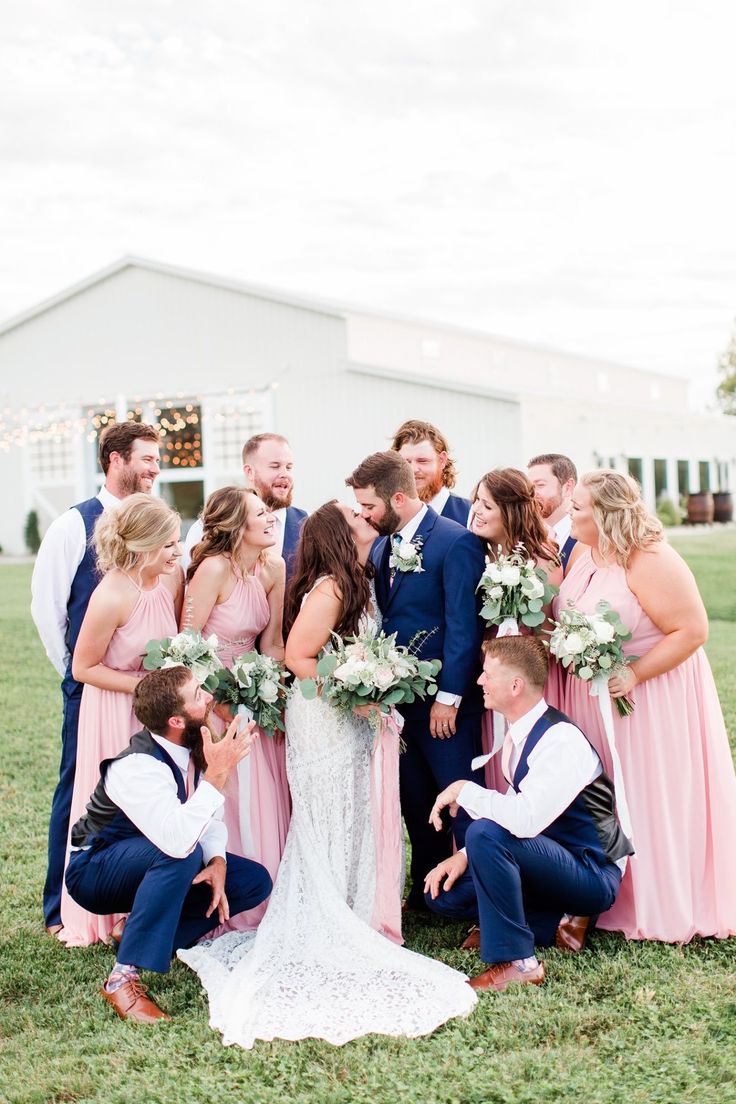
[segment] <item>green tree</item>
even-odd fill
[[[724,412],[736,416],[736,319],[735,321],[729,345],[719,358],[719,372],[721,379],[717,389],[717,398]]]
[[[31,553],[35,555],[40,547],[41,540],[38,515],[35,510],[30,510],[27,516],[24,532],[24,537],[26,546]]]

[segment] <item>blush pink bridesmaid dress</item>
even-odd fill
[[[615,733],[631,820],[636,854],[630,861],[616,903],[597,923],[600,928],[622,932],[628,938],[687,943],[694,935],[724,937],[736,934],[736,776],[715,684],[706,654],[702,648],[672,670],[636,686],[630,695],[636,707],[629,718],[621,718],[613,707]],[[609,602],[633,634],[623,649],[630,656],[644,656],[663,636],[628,587],[625,569],[617,565],[598,568],[588,549],[572,564],[554,604],[555,615],[570,602],[580,611],[591,614],[601,598]],[[566,678],[562,708],[590,739],[610,776],[612,765],[597,702],[580,679]]]
[[[286,772],[284,735],[270,737],[261,733],[250,754],[229,776],[225,791],[224,819],[228,830],[228,851],[257,861],[266,867],[274,881],[284,848],[290,819],[290,799]],[[214,633],[218,637],[220,659],[229,668],[241,654],[254,650],[256,639],[269,622],[270,610],[267,595],[259,578],[257,565],[254,573],[244,576],[237,575],[233,591],[225,601],[214,606],[202,631],[204,637]],[[233,930],[254,930],[265,912],[267,901],[255,909],[242,913],[217,929],[208,938]],[[212,713],[209,721],[213,730],[223,732],[225,725]]]
[[[127,746],[132,735],[143,727],[133,713],[133,694],[106,690],[87,684],[83,690],[79,720],[77,760],[70,818],[70,827],[82,815],[100,776],[100,764],[102,760],[116,756]],[[142,670],[142,661],[147,641],[174,635],[178,630],[174,602],[171,592],[160,580],[151,590],[138,589],[132,579],[130,585],[139,590],[137,601],[127,621],[114,632],[102,661],[109,668],[123,672],[136,672]],[[84,946],[106,940],[119,915],[100,916],[88,912],[71,899],[64,886],[62,891],[61,916],[63,928],[58,937],[69,946]]]

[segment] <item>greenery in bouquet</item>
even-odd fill
[[[476,589],[482,593],[483,603],[480,614],[488,627],[499,626],[506,620],[512,620],[531,628],[540,626],[545,620],[543,609],[559,591],[549,583],[547,573],[526,555],[523,543],[519,543],[510,554],[503,554],[500,545],[495,560],[487,559],[486,566]]]
[[[299,685],[304,698],[313,699],[320,691],[323,698],[342,711],[349,712],[359,705],[375,705],[381,713],[388,714],[392,706],[410,703],[434,695],[437,690],[437,676],[441,666],[440,659],[420,659],[416,652],[429,634],[417,634],[407,646],[397,645],[395,633],[390,635],[381,632],[376,635],[343,638],[333,632],[333,645],[322,650],[318,658],[316,679],[301,680]]]
[[[552,622],[554,627],[550,631],[549,650],[560,661],[563,667],[582,680],[591,682],[598,678],[608,679],[622,670],[634,657],[625,657],[622,644],[631,638],[631,633],[618,614],[607,601],[601,600],[597,603],[594,615],[586,615],[572,607],[561,611],[558,620]],[[633,702],[624,696],[613,698],[620,716],[629,716],[633,711]]]
[[[201,687],[213,694],[217,687],[222,664],[217,654],[219,643],[217,637],[213,634],[205,640],[201,633],[187,628],[174,636],[148,642],[143,658],[143,668],[148,671],[177,666],[183,666],[191,670]]]
[[[218,685],[214,693],[215,699],[230,706],[234,714],[238,712],[249,714],[266,735],[271,736],[284,731],[283,714],[287,691],[286,681],[287,673],[284,667],[273,658],[252,651],[242,655],[235,660],[232,669],[221,668]]]

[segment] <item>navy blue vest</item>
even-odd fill
[[[95,523],[103,511],[103,504],[96,496],[71,508],[79,511],[85,525],[85,551],[72,582],[67,608],[68,621],[65,640],[70,657],[63,685],[64,693],[70,697],[82,694],[82,685],[72,678],[72,661],[74,650],[91,595],[100,580],[95,551],[92,540]]]
[[[71,842],[74,847],[91,846],[96,849],[127,838],[144,836],[142,832],[112,800],[107,794],[104,787],[105,777],[111,764],[131,754],[147,754],[167,765],[172,771],[176,783],[179,800],[182,804],[187,801],[186,790],[181,771],[172,758],[147,730],[142,730],[132,737],[129,745],[118,756],[104,760],[100,765],[100,780],[90,799],[85,813],[74,825],[71,832]],[[198,781],[199,772],[195,772],[195,786]]]
[[[604,772],[582,789],[565,811],[554,821],[544,829],[543,835],[552,839],[580,859],[592,858],[600,866],[634,853],[631,844],[622,831],[615,812],[615,794],[612,782]],[[529,733],[513,778],[513,789],[518,792],[521,782],[528,772],[528,757],[551,726],[560,722],[575,724],[567,716],[552,707],[548,708]]]
[[[577,540],[570,535],[560,551],[560,559],[563,569],[566,569],[567,563],[570,555],[577,542]]]

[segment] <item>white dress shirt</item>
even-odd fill
[[[191,560],[192,548],[203,539],[203,524],[201,519],[196,519],[188,531],[185,541],[183,553],[180,563],[185,575]],[[281,508],[271,511],[277,523],[273,531],[276,541],[272,551],[279,556],[283,555],[286,515],[286,508]]]
[[[195,791],[184,804],[180,801],[175,780],[168,765],[148,754],[130,754],[112,763],[107,772],[104,788],[107,794],[153,845],[172,858],[184,858],[192,852],[197,843],[201,843],[205,865],[215,856],[226,857],[227,829],[222,819],[223,794],[204,779],[200,779]],[[178,767],[186,784],[190,753],[188,749],[152,733],[153,738],[168,754]]]
[[[550,727],[528,757],[528,771],[516,792],[512,786],[505,795],[468,781],[460,792],[457,803],[474,819],[487,819],[495,821],[518,838],[531,838],[540,834],[566,810],[581,790],[603,773],[599,758],[583,734],[570,722],[559,722]],[[542,697],[534,707],[510,726],[509,733],[513,743],[509,769],[512,778],[520,759],[527,739],[533,727],[549,707]],[[624,870],[626,861],[622,858],[617,865]]]
[[[439,492],[433,497],[429,504],[438,514],[441,514],[450,496],[450,489],[444,485]]]
[[[86,545],[86,534],[84,521],[78,510],[70,508],[51,523],[42,540],[34,567],[31,586],[32,597],[31,614],[48,657],[63,679],[70,658],[65,639],[68,625],[68,605],[72,584],[78,568],[84,556]],[[105,510],[119,506],[120,501],[103,485],[97,496]]]
[[[396,535],[400,537],[402,542],[410,542],[413,538],[426,515],[428,509],[427,505],[423,505],[420,510]],[[462,696],[452,694],[446,691],[438,691],[434,699],[441,704],[454,706],[458,709],[462,700]]]
[[[567,512],[555,525],[550,528],[550,534],[557,543],[560,550],[561,551],[570,535],[571,529],[571,516]]]

